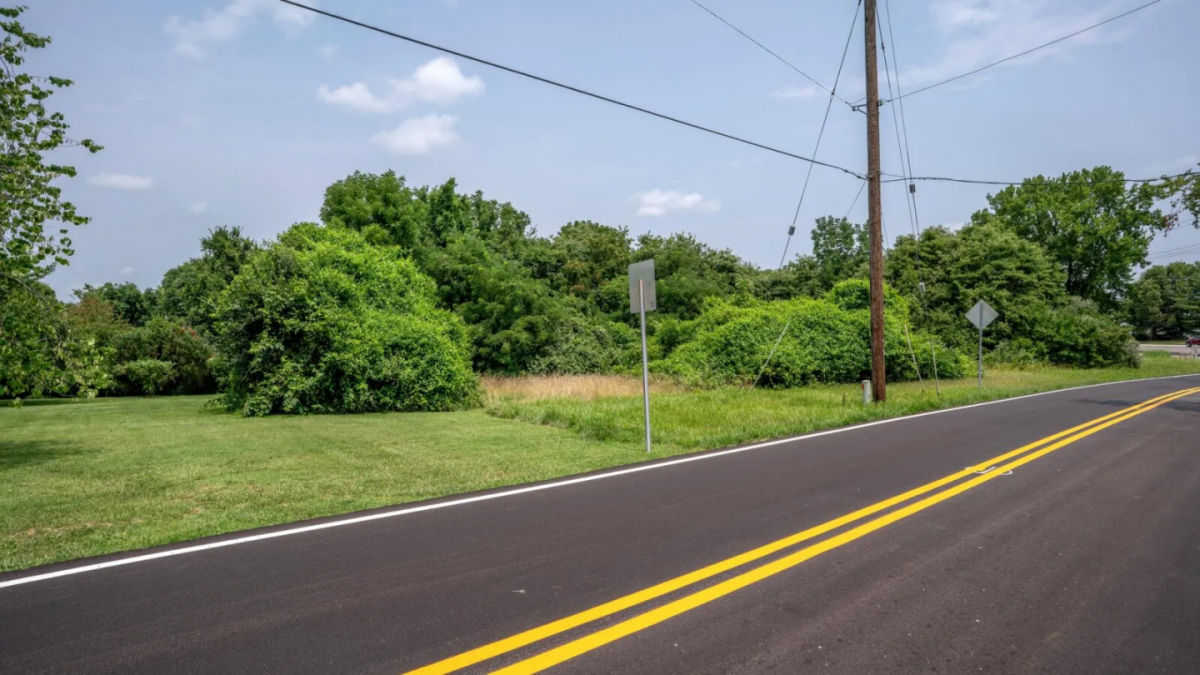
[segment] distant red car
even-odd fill
[[[1190,347],[1195,346],[1200,346],[1200,337],[1188,337],[1184,345]]]

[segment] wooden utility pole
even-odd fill
[[[876,18],[876,0],[864,0],[865,53],[866,71],[866,103],[868,159],[869,254],[872,385],[875,402],[886,402],[886,386],[884,324],[883,249],[881,196],[879,110],[877,65]]]

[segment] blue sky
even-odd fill
[[[63,184],[65,194],[94,221],[72,232],[78,254],[48,280],[62,296],[86,282],[123,281],[156,286],[164,271],[198,254],[198,239],[216,225],[239,225],[254,238],[270,238],[296,221],[315,220],[325,187],[351,172],[395,170],[417,185],[449,179],[526,210],[544,235],[577,218],[630,227],[634,234],[684,231],[764,266],[777,265],[807,167],[800,162],[674,125],[264,0],[91,1],[37,0],[22,21],[55,42],[29,59],[29,72],[73,78],[77,85],[51,99],[72,125],[72,134],[107,146],[101,154],[60,157],[75,162],[81,176]],[[1134,178],[1178,171],[1200,163],[1200,80],[1192,68],[1200,59],[1200,2],[1165,0],[1158,5],[1024,59],[905,100],[915,173],[1010,180],[1109,163]],[[809,156],[825,109],[826,95],[686,0],[403,0],[318,0],[319,7]],[[908,90],[982,65],[1142,4],[1143,0],[891,0],[901,85]],[[707,0],[706,4],[829,87],[856,8],[853,0]],[[847,213],[860,183],[847,175],[818,167],[814,172],[790,252],[807,252],[813,218]],[[986,187],[922,183],[918,193],[922,225],[961,223],[985,204]],[[865,118],[835,102],[818,158],[862,172],[865,168]],[[855,28],[839,94],[861,96],[863,57],[861,18]],[[891,238],[911,230],[900,184],[884,188],[885,226]],[[884,108],[882,142],[884,171],[900,172],[890,112]],[[1155,241],[1152,252],[1200,242],[1200,233],[1189,230]],[[865,198],[850,217],[865,220]]]

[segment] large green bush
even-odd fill
[[[845,383],[870,378],[870,317],[867,309],[856,309],[864,283],[851,281],[839,284],[822,300],[804,299],[754,303],[744,306],[713,302],[687,331],[672,326],[672,337],[690,334],[694,337],[677,347],[667,358],[655,364],[656,370],[696,381],[725,383],[753,381],[762,369],[761,385],[787,387],[816,383]],[[912,352],[905,333],[907,309],[902,297],[888,293],[887,300],[892,307],[886,321],[885,338],[887,376],[896,382],[918,378],[913,361],[914,353],[922,377],[931,377],[933,372],[929,337],[912,333]],[[941,346],[937,347],[938,373],[943,378],[963,377],[968,366],[963,356]],[[770,354],[770,362],[762,368]]]
[[[466,329],[456,316],[435,306],[435,284],[395,247],[371,246],[361,234],[348,229],[299,223],[281,236],[278,241],[253,257],[220,297],[216,310],[222,400],[228,408],[249,415],[386,411],[435,411],[457,409],[474,403],[478,395]]]
[[[1032,343],[1037,353],[1052,364],[1089,368],[1120,366],[1139,367],[1141,363],[1139,348],[1128,329],[1102,313],[1090,302],[1076,299],[1065,306],[1044,311],[1035,323]]]
[[[120,364],[114,368],[114,374],[127,393],[142,394],[153,396],[158,393],[162,393],[172,382],[175,376],[175,369],[172,363],[155,359],[143,359]]]
[[[214,356],[211,345],[192,328],[157,316],[143,326],[116,334],[111,340],[114,361],[115,389],[118,393],[138,394],[142,393],[193,394],[215,393],[216,383],[211,366]],[[122,366],[136,362],[161,362],[170,365],[162,382],[142,377],[141,373],[151,373],[153,365],[131,370]],[[144,386],[145,382],[154,382],[153,392]],[[152,376],[157,377],[157,370]]]

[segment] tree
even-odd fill
[[[551,241],[551,251],[561,260],[552,282],[555,290],[585,298],[611,280],[624,275],[630,262],[631,242],[627,229],[611,227],[590,221],[575,221],[563,226]]]
[[[1175,221],[1154,207],[1156,200],[1166,196],[1162,186],[1142,184],[1127,187],[1123,182],[1124,174],[1104,165],[1051,178],[1036,176],[988,197],[989,208],[972,215],[972,223],[997,225],[1041,246],[1065,273],[1067,294],[1093,301],[1105,310],[1116,310],[1133,279],[1135,265],[1145,264],[1149,245],[1155,235],[1170,229]]]
[[[246,415],[396,411],[434,411],[458,409],[476,401],[477,383],[470,367],[470,349],[466,328],[456,316],[436,307],[435,285],[398,248],[373,246],[360,234],[348,229],[301,222],[282,234],[277,241],[250,258],[220,297],[215,314],[219,357],[217,363],[225,407]]]
[[[1132,284],[1127,298],[1126,309],[1130,323],[1139,331],[1151,339],[1178,337],[1200,331],[1200,264],[1175,262],[1167,265],[1158,265],[1148,268],[1137,281]]]
[[[73,141],[66,134],[69,128],[62,114],[48,112],[45,102],[56,90],[71,86],[72,81],[56,77],[36,77],[18,70],[23,65],[27,49],[44,49],[52,40],[29,32],[16,20],[26,7],[0,8],[0,30],[5,35],[0,44],[0,120],[4,130],[0,137],[0,202],[0,274],[11,283],[23,284],[43,277],[56,265],[66,265],[73,251],[66,227],[53,234],[46,233],[46,223],[57,222],[66,225],[81,225],[88,222],[71,203],[61,200],[61,189],[51,183],[62,177],[75,177],[74,167],[47,162],[46,154],[64,146],[80,146],[94,153],[102,148],[90,140]]]
[[[128,393],[142,393],[203,394],[216,392],[216,384],[211,367],[213,349],[206,340],[191,327],[182,325],[161,317],[155,317],[142,326],[116,335],[111,341],[115,366],[116,384]],[[146,362],[165,363],[169,367],[146,365]],[[135,363],[143,364],[130,369],[125,367]]]
[[[94,391],[89,374],[94,355],[87,354],[88,345],[72,341],[58,314],[60,306],[50,289],[39,282],[57,265],[66,265],[73,252],[66,226],[53,233],[47,231],[48,224],[81,225],[89,222],[71,203],[63,200],[56,180],[77,175],[74,167],[49,161],[49,154],[62,147],[82,147],[93,153],[102,148],[89,139],[75,141],[66,136],[69,127],[61,113],[50,112],[45,105],[49,96],[73,83],[60,77],[37,77],[21,71],[27,50],[47,47],[51,39],[27,31],[17,19],[26,7],[0,7],[0,154],[0,311],[0,395],[39,394],[46,391],[66,392],[84,380],[83,390]]]
[[[1184,175],[1174,178],[1164,180],[1162,188],[1164,194],[1170,197],[1172,210],[1170,217],[1176,221],[1186,211],[1191,217],[1193,227],[1200,227],[1200,174],[1189,169]]]
[[[428,206],[406,185],[405,178],[389,170],[381,175],[356,172],[326,189],[324,202],[320,212],[321,221],[330,226],[347,228],[360,232],[372,243],[396,245],[411,252],[417,246],[423,233],[428,215]]]
[[[74,290],[74,296],[82,302],[86,298],[93,297],[110,305],[116,317],[122,321],[134,326],[144,325],[157,311],[157,293],[152,289],[142,290],[132,283],[115,284],[108,282],[98,287],[86,283],[82,289]]]
[[[993,224],[969,225],[957,232],[931,227],[922,233],[920,251],[921,273],[926,285],[926,310],[913,313],[914,324],[932,331],[945,344],[966,349],[973,345],[978,335],[962,315],[980,298],[997,308],[999,317],[984,334],[984,345],[993,351],[991,359],[1021,362],[1040,361],[1083,367],[1137,364],[1137,353],[1128,330],[1099,311],[1092,302],[1068,296],[1065,289],[1065,272],[1037,245]],[[922,300],[917,281],[917,246],[913,236],[901,236],[888,256],[887,278],[917,307]]]
[[[700,315],[708,298],[751,295],[756,270],[727,249],[716,249],[696,240],[691,234],[675,233],[666,238],[648,234],[639,237],[632,259],[638,261],[653,258],[655,262],[658,308],[657,317],[672,316],[682,319],[691,319]],[[623,301],[627,293],[627,277],[621,273],[619,281]]]
[[[817,266],[817,280],[823,290],[828,290],[840,281],[864,275],[868,257],[867,229],[864,225],[854,224],[845,218],[826,216],[817,219],[811,235],[813,243],[813,257]]]
[[[993,225],[968,225],[956,233],[940,227],[927,228],[922,233],[920,248],[921,275],[927,289],[922,299],[918,284],[916,240],[910,235],[899,236],[888,256],[887,280],[917,308],[924,302],[925,311],[913,311],[914,324],[930,330],[952,345],[967,346],[973,342],[974,334],[962,314],[982,298],[998,310],[1000,317],[984,334],[988,346],[1020,336],[1028,336],[1032,319],[1042,308],[1066,303],[1063,274],[1039,246]]]
[[[161,315],[177,319],[196,329],[210,339],[213,335],[213,314],[220,294],[259,250],[259,245],[244,235],[239,227],[222,227],[213,230],[201,240],[201,256],[167,271],[157,292],[158,311]]]

